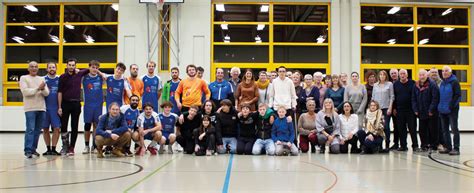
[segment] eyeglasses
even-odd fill
[[[285,73],[287,71],[279,71],[277,72]]]

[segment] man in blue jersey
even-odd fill
[[[138,130],[133,133],[132,138],[135,143],[139,143],[140,147],[136,151],[136,155],[140,155],[140,156],[144,155],[146,150],[150,151],[151,155],[157,155],[157,149],[158,143],[162,137],[161,129],[161,125],[159,121],[158,114],[154,111],[152,106],[150,103],[146,103],[143,108],[144,112],[140,114],[137,120]],[[144,140],[150,140],[152,141],[149,145],[147,149],[145,149],[145,144]]]
[[[123,105],[120,109],[122,113],[125,117],[125,119],[127,123],[128,128],[128,132],[132,133],[137,130],[137,120],[140,113],[138,107],[140,99],[140,97],[136,95],[132,95],[130,98],[130,105]],[[129,140],[125,146],[123,150],[125,155],[129,156],[133,156],[133,154],[130,150],[131,141]]]
[[[158,112],[158,100],[161,96],[162,85],[161,80],[159,76],[154,75],[154,72],[156,67],[156,63],[152,61],[151,61],[147,63],[147,65],[148,73],[142,77],[142,80],[144,84],[144,90],[142,98],[142,104],[149,103],[152,105],[154,110]]]
[[[97,124],[99,119],[99,116],[102,115],[103,103],[103,90],[102,92],[103,79],[98,73],[100,65],[99,61],[95,60],[89,61],[89,74],[84,76],[82,80],[82,84],[84,97],[84,117],[84,130],[85,148],[82,153],[85,154],[89,154],[91,150],[89,144],[91,133],[91,128],[93,125],[93,135],[95,136]],[[92,150],[95,151],[96,147],[94,141]]]
[[[220,108],[220,102],[225,99],[232,99],[233,92],[232,85],[231,83],[224,79],[224,71],[221,67],[216,70],[216,81],[215,81],[210,84],[209,85],[209,89],[211,93],[211,99],[217,107],[215,108]]]
[[[59,140],[61,123],[60,118],[57,112],[58,110],[58,106],[57,95],[58,91],[59,77],[56,73],[57,69],[57,65],[53,62],[49,62],[47,65],[47,70],[48,74],[44,77],[47,86],[50,92],[46,98],[45,96],[46,108],[46,115],[42,125],[43,131],[43,136],[47,149],[43,156],[48,155],[62,155],[56,151],[56,146]],[[53,130],[52,140],[49,131],[50,125]]]
[[[122,106],[124,93],[126,93],[127,97],[131,97],[131,92],[130,87],[128,83],[124,78],[123,75],[126,69],[126,66],[122,63],[118,63],[114,71],[114,75],[113,76],[109,75],[106,76],[107,89],[106,100],[106,105],[108,106],[113,102],[115,102],[119,104],[119,106]]]
[[[176,104],[175,96],[174,92],[175,94],[176,89],[177,89],[181,79],[179,77],[179,70],[177,67],[173,67],[172,69],[171,67],[171,77],[172,79],[168,81],[167,82],[164,86],[163,89],[162,101],[170,101],[173,105],[171,112],[176,114],[179,115],[182,113],[180,111]]]
[[[171,112],[173,105],[170,101],[165,101],[160,105],[161,109],[162,107],[164,112],[159,114],[159,118],[161,123],[162,129],[162,137],[160,141],[160,148],[158,152],[161,154],[164,152],[164,146],[168,144],[168,153],[171,154],[173,153],[172,145],[175,143],[176,138],[175,131],[175,127],[177,120],[177,115]]]

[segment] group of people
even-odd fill
[[[26,121],[25,144],[24,154],[28,158],[38,157],[37,146],[42,129],[47,151],[42,155],[74,155],[78,131],[79,116],[81,112],[81,86],[83,91],[84,130],[85,154],[96,153],[98,158],[104,157],[104,153],[110,153],[118,157],[149,154],[173,153],[175,144],[187,154],[204,155],[231,153],[241,154],[296,155],[310,151],[324,153],[327,146],[330,153],[369,153],[386,152],[390,150],[407,151],[407,134],[410,133],[413,151],[437,151],[459,156],[459,133],[457,123],[461,93],[459,83],[449,66],[443,67],[441,79],[436,69],[418,71],[419,81],[410,80],[405,69],[378,72],[370,71],[365,73],[367,84],[361,85],[358,72],[347,74],[324,75],[320,72],[304,75],[299,71],[289,71],[283,65],[272,72],[260,71],[256,77],[250,68],[242,74],[237,66],[230,70],[230,78],[226,81],[224,69],[216,69],[216,80],[208,84],[202,77],[204,69],[193,65],[186,66],[186,78],[179,78],[179,69],[175,67],[170,70],[171,80],[164,82],[155,73],[156,63],[148,61],[146,74],[138,78],[138,65],[130,64],[130,76],[125,78],[126,65],[117,63],[113,76],[100,71],[100,63],[94,60],[89,62],[89,69],[77,70],[75,59],[68,59],[66,72],[59,77],[56,73],[56,63],[47,63],[47,75],[43,77],[37,76],[38,64],[34,61],[29,63],[29,74],[20,78],[20,86],[23,97]],[[390,119],[392,119],[394,133],[393,144],[390,148]],[[57,152],[56,147],[61,136],[62,143],[61,152]],[[417,138],[417,117],[419,123],[420,147]],[[106,113],[102,112],[104,100],[106,104]],[[451,139],[450,128],[454,136],[454,146]],[[72,128],[68,131],[69,116]],[[101,89],[106,86],[105,97]],[[134,152],[130,151],[133,140]],[[146,146],[145,140],[152,141]],[[53,133],[50,137],[50,127]]]

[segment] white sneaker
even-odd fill
[[[174,149],[178,152],[183,152],[183,148],[178,144],[180,143],[175,143],[175,148]]]
[[[82,153],[83,154],[90,154],[91,153],[90,148],[91,147],[85,147]]]
[[[95,148],[90,152],[93,154],[97,154],[97,149]]]
[[[168,154],[173,154],[173,152],[172,145],[168,145]]]

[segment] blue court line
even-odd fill
[[[233,158],[234,155],[232,153],[230,156],[229,163],[227,169],[226,175],[223,188],[222,191],[222,193],[228,193],[228,189],[230,181],[230,177],[232,168]]]

